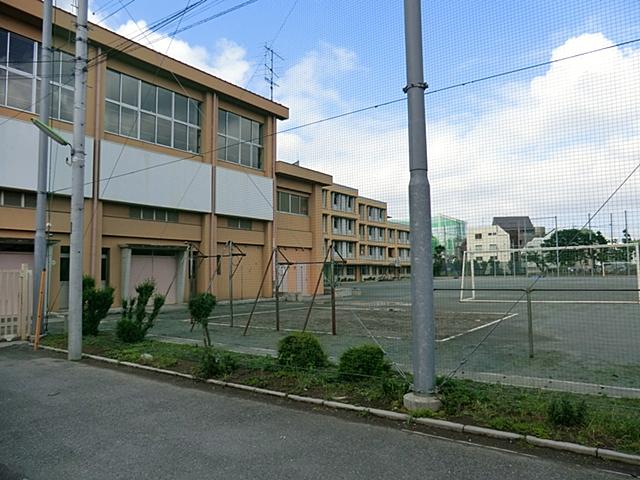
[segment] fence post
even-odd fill
[[[331,291],[330,289],[331,299],[331,319],[332,335],[336,335],[336,305],[335,282],[335,275],[334,271],[335,267],[334,246],[333,241],[331,245],[330,264],[330,269],[331,267],[330,275]]]
[[[27,264],[23,264],[22,263],[20,273],[18,317],[18,334],[22,340],[26,340],[30,333],[31,320],[30,307],[30,273]]]
[[[534,358],[533,328],[532,315],[531,288],[529,288],[526,289],[527,305],[528,332],[529,352],[529,358]]]
[[[280,331],[280,320],[279,297],[279,287],[280,281],[279,266],[278,249],[277,247],[273,250],[275,269],[275,299],[276,321],[276,331]]]

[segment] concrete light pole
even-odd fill
[[[39,150],[37,180],[36,219],[34,246],[34,286],[40,285],[40,274],[46,274],[46,212],[49,147],[49,138],[46,132],[41,131],[39,137]],[[43,80],[41,84],[39,101],[39,119],[41,123],[48,124],[50,116],[50,82],[52,70],[52,62],[53,58],[51,49],[52,37],[52,0],[44,0],[43,5],[42,44],[41,55],[38,59],[40,67],[40,73]],[[33,295],[33,317],[32,324],[34,333],[39,300],[38,295]]]
[[[404,8],[407,84],[404,90],[408,97],[408,120],[410,173],[409,196],[411,239],[411,269],[412,281],[411,288],[412,310],[412,345],[414,378],[413,391],[404,396],[404,403],[406,407],[413,410],[421,408],[437,409],[441,405],[435,396],[435,335],[433,277],[432,238],[430,189],[427,172],[426,130],[425,119],[424,91],[427,87],[423,77],[421,10],[420,0],[404,0]]]
[[[78,0],[76,27],[74,106],[72,170],[71,223],[69,280],[68,360],[80,360],[82,353],[82,287],[83,265],[83,225],[84,203],[85,141],[86,87],[87,57],[87,40],[88,30],[87,20],[88,0]]]

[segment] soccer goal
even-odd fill
[[[529,289],[533,303],[640,303],[640,251],[637,243],[627,244],[584,245],[553,247],[536,247],[517,249],[478,251],[465,251],[463,257],[459,298],[461,302],[488,302],[492,303],[511,302],[522,297]]]

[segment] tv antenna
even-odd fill
[[[274,66],[274,58],[276,58],[283,61],[284,59],[276,52],[269,46],[266,43],[264,47],[265,51],[265,62],[264,60],[265,73],[264,78],[269,86],[270,90],[270,100],[273,100],[273,95],[274,87],[280,87],[276,81],[279,77],[275,71]]]

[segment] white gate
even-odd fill
[[[28,269],[27,265],[23,264],[21,270],[8,270],[0,271],[0,339],[10,340],[18,338],[26,340],[29,334],[29,328],[32,310],[33,288],[32,271]]]

